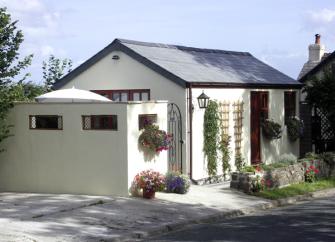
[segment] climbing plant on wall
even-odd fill
[[[206,157],[207,157],[207,167],[209,176],[213,176],[217,174],[217,144],[219,132],[219,125],[218,106],[217,102],[211,100],[209,103],[204,115],[204,126],[203,131],[204,141],[204,145],[203,149]]]
[[[229,171],[230,173],[231,167],[229,162],[230,160],[230,154],[231,156],[230,145],[231,137],[228,135],[229,131],[229,113],[230,103],[225,101],[219,103],[220,125],[220,139],[218,144],[218,148],[221,154],[222,166],[222,172],[225,177]]]

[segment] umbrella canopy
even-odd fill
[[[82,102],[111,102],[111,100],[98,94],[85,90],[75,89],[77,88],[72,88],[70,89],[64,89],[50,92],[39,96],[35,98],[36,101],[42,103],[63,102],[69,102],[73,103]]]

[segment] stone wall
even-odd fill
[[[285,167],[279,168],[269,171],[265,171],[257,173],[251,173],[249,172],[245,173],[239,172],[235,172],[231,174],[231,180],[230,187],[235,189],[240,190],[246,193],[252,193],[252,182],[258,175],[261,180],[263,179],[268,188],[278,188],[287,186],[291,184],[300,183],[305,181],[305,173],[308,168],[312,165],[316,167],[319,171],[316,177],[328,177],[330,174],[335,175],[335,169],[331,170],[330,169],[329,165],[322,161],[313,161],[307,161],[301,162]]]

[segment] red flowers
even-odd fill
[[[263,169],[259,166],[256,166],[255,169],[257,172],[261,172],[262,170]]]
[[[305,173],[305,181],[308,182],[314,182],[316,179],[316,174],[320,173],[319,172],[319,168],[318,170],[313,164],[311,161],[312,165],[309,166]]]

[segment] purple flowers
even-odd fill
[[[166,191],[168,192],[172,192],[180,194],[184,194],[188,192],[191,183],[189,177],[185,175],[181,174],[177,172],[171,172],[166,175]]]

